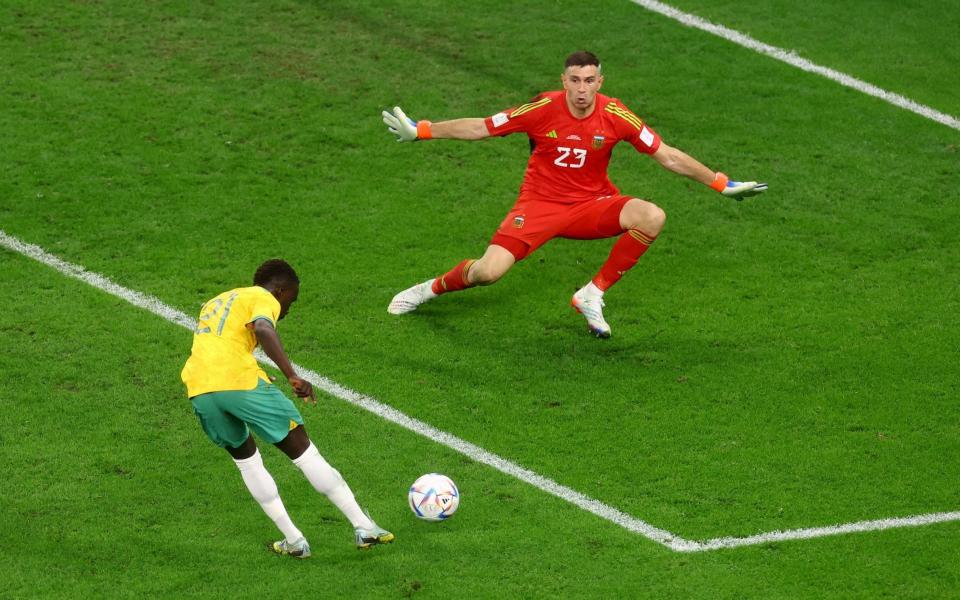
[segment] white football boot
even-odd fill
[[[372,519],[368,511],[363,510],[372,525],[370,529],[361,528],[359,527],[355,528],[355,541],[357,549],[368,549],[377,544],[388,544],[394,541],[395,535],[379,526]]]
[[[311,553],[310,547],[306,539],[302,537],[293,543],[287,541],[286,539],[274,542],[268,546],[272,551],[280,555],[290,556],[296,558],[304,559],[310,557]]]
[[[395,295],[391,301],[387,309],[388,313],[395,315],[400,315],[409,313],[414,311],[422,304],[438,296],[432,290],[432,285],[435,279],[431,279],[407,289]]]
[[[586,320],[590,331],[599,338],[609,338],[611,335],[611,328],[604,318],[602,310],[605,305],[601,295],[590,291],[591,283],[576,292],[571,299],[571,306],[584,316]]]

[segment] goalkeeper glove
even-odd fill
[[[388,131],[396,135],[398,142],[416,141],[422,139],[428,139],[432,138],[431,127],[431,122],[424,120],[417,122],[407,117],[400,107],[394,107],[392,113],[387,111],[382,111],[383,122],[388,126]]]
[[[710,187],[721,193],[722,195],[733,198],[739,201],[745,198],[757,195],[767,190],[767,183],[731,181],[726,174],[717,172],[714,181]]]

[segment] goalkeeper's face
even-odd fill
[[[595,97],[603,82],[603,77],[600,73],[598,67],[593,65],[573,66],[566,68],[561,77],[568,105],[575,114],[586,114],[593,108]]]

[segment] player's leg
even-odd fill
[[[653,203],[640,199],[621,196],[597,203],[565,232],[565,236],[583,239],[592,239],[610,237],[621,234],[601,268],[588,284],[576,292],[571,300],[571,305],[584,316],[591,331],[598,337],[606,338],[611,335],[611,329],[603,315],[604,302],[603,297],[605,292],[633,267],[654,241],[664,226],[666,217],[664,212]]]
[[[541,244],[552,237],[552,233],[543,228],[551,225],[548,213],[557,203],[539,203],[520,198],[501,223],[482,257],[478,259],[469,259],[462,261],[445,274],[402,291],[393,298],[388,308],[388,313],[400,315],[414,311],[422,304],[431,300],[442,294],[481,285],[490,285],[506,274],[515,263],[521,260]]]
[[[276,447],[283,451],[304,474],[315,489],[329,498],[341,511],[354,527],[371,528],[372,522],[363,512],[349,487],[339,472],[329,465],[306,434],[304,427],[300,425],[290,431],[284,439],[276,443]]]
[[[291,520],[280,497],[276,484],[270,473],[266,470],[252,436],[248,435],[247,441],[239,448],[226,448],[233,458],[250,493],[283,534],[285,539],[271,543],[270,548],[276,553],[305,559],[310,556],[309,544],[304,536]]]
[[[420,305],[446,293],[458,291],[480,285],[490,285],[502,277],[513,265],[516,261],[514,254],[500,245],[490,244],[481,258],[463,260],[445,274],[412,287],[397,294],[388,307],[388,312],[392,314],[405,314],[416,310]]]
[[[501,245],[490,244],[481,258],[477,259],[469,259],[461,262],[448,272],[434,280],[432,291],[437,295],[464,289],[471,287],[491,285],[505,275],[516,262],[514,255]]]
[[[375,543],[387,543],[393,540],[393,534],[378,527],[359,506],[342,476],[325,461],[307,435],[303,426],[303,418],[291,400],[274,385],[261,380],[256,388],[245,394],[243,402],[234,403],[231,411],[248,424],[260,438],[275,445],[288,456],[303,473],[314,488],[328,497],[352,523],[355,529],[358,547],[365,548]],[[282,547],[282,541],[274,545]]]
[[[270,547],[276,552],[302,558],[310,556],[309,544],[290,518],[280,497],[275,481],[265,467],[257,447],[244,422],[223,409],[224,404],[228,405],[237,396],[245,392],[214,392],[192,398],[194,409],[205,432],[214,443],[226,449],[233,459],[249,492],[265,513],[275,524],[284,536],[284,540],[275,543]]]
[[[632,197],[623,206],[619,213],[618,224],[623,233],[614,245],[607,259],[591,282],[599,291],[604,292],[617,282],[622,276],[634,266],[642,255],[646,252],[662,230],[667,216],[663,210],[651,202]]]
[[[281,440],[274,445],[284,452],[303,473],[314,488],[325,496],[344,514],[354,527],[357,547],[366,548],[376,544],[389,543],[393,541],[395,535],[380,527],[361,509],[348,485],[338,470],[329,465],[309,438],[303,426],[299,424]]]

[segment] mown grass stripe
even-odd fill
[[[913,527],[960,520],[960,512],[943,512],[809,528],[761,533],[752,536],[715,538],[701,542],[684,539],[545,477],[464,440],[411,417],[370,397],[343,386],[294,362],[294,369],[315,386],[329,394],[387,420],[557,497],[608,521],[678,552],[698,552],[725,549],[769,543],[906,527]],[[151,296],[120,286],[104,276],[63,260],[35,245],[24,242],[0,229],[0,245],[49,266],[66,275],[77,279],[190,330],[195,328],[195,319]],[[275,367],[274,363],[258,349],[257,357],[260,362]]]

